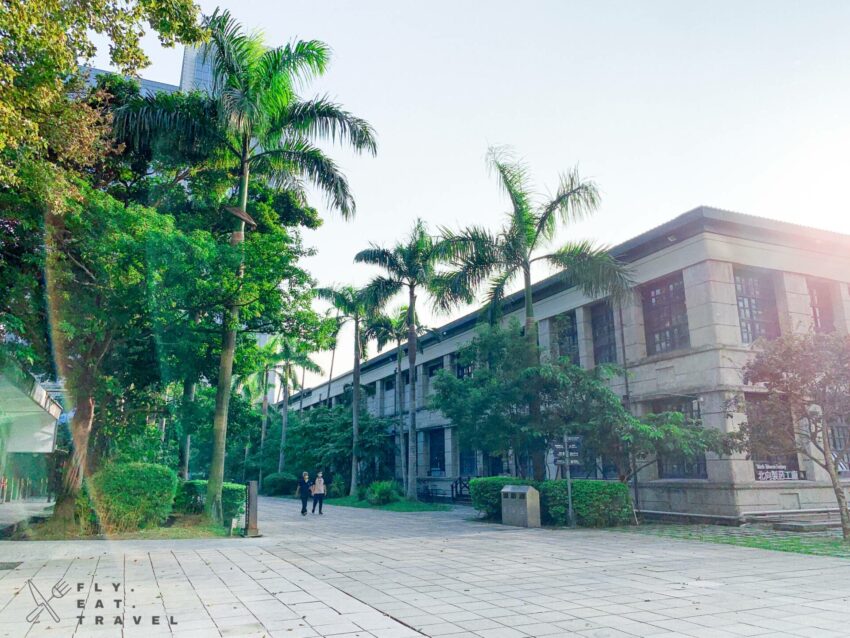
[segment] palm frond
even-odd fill
[[[370,244],[369,248],[362,250],[355,255],[354,260],[357,263],[362,263],[379,266],[384,269],[395,278],[400,279],[405,276],[405,269],[404,264],[397,251],[381,247],[375,244]]]
[[[528,175],[528,169],[524,162],[517,160],[513,152],[509,147],[501,146],[488,149],[487,160],[490,170],[496,174],[500,185],[508,196],[512,205],[511,216],[516,220],[522,220],[531,210],[531,187]]]
[[[203,63],[209,63],[212,71],[213,85],[213,94],[220,94],[227,86],[232,86],[241,79],[246,78],[246,67],[250,51],[253,46],[251,37],[243,32],[241,25],[234,19],[228,10],[221,11],[217,9],[205,21],[205,26],[210,38],[209,43],[201,46],[201,58]]]
[[[604,296],[619,300],[628,296],[634,284],[630,267],[612,257],[606,248],[597,246],[587,241],[568,243],[554,253],[537,258],[534,261],[543,260],[561,269],[561,275],[571,285],[576,286],[590,297],[596,298]]]
[[[352,114],[326,97],[319,97],[311,100],[297,101],[281,112],[277,120],[270,125],[271,132],[290,128],[299,132],[305,139],[316,140],[330,140],[334,142],[349,143],[356,151],[367,151],[374,156],[377,150],[377,145],[373,128],[367,121]]]
[[[284,142],[282,146],[264,151],[254,156],[251,160],[252,170],[267,177],[274,186],[287,183],[294,176],[304,178],[325,193],[329,205],[338,210],[342,217],[346,219],[353,217],[356,211],[356,206],[346,178],[333,160],[328,157],[318,148],[302,140]]]
[[[549,239],[553,237],[559,220],[565,224],[581,220],[593,213],[598,207],[600,199],[597,185],[591,180],[582,180],[577,167],[561,176],[559,187],[554,197],[541,208],[537,217],[537,235]]]
[[[383,307],[388,301],[402,290],[403,286],[402,282],[396,279],[382,276],[377,276],[365,287],[364,292],[367,303],[371,308],[377,309]]]

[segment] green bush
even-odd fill
[[[370,484],[366,494],[366,500],[373,505],[384,505],[398,500],[399,497],[396,483],[393,481],[377,481]]]
[[[367,500],[368,492],[368,486],[363,484],[357,486],[356,494],[358,501],[362,501]]]
[[[541,516],[543,523],[554,525],[568,525],[568,498],[566,481],[554,480],[539,482],[511,477],[488,477],[472,479],[470,483],[470,492],[474,508],[485,514],[486,518],[501,519],[501,489],[506,485],[532,485],[540,491],[541,499]],[[574,480],[572,484],[573,490],[573,505],[575,510],[577,524],[584,527],[603,527],[629,524],[632,518],[632,505],[629,490],[626,484],[615,481],[589,480]]]
[[[99,529],[97,514],[91,501],[87,485],[87,481],[84,481],[82,487],[77,496],[75,501],[74,518],[81,534],[88,535],[97,533]]]
[[[487,518],[501,519],[501,489],[507,485],[531,485],[537,487],[537,482],[527,479],[500,476],[496,477],[473,478],[470,482],[470,494],[474,508],[484,513]]]
[[[339,498],[345,496],[344,487],[344,482],[340,479],[334,479],[327,487],[327,498]]]
[[[295,494],[298,480],[295,476],[289,473],[284,472],[282,473],[273,473],[263,478],[263,494],[267,495],[278,496],[278,495],[291,496]]]
[[[97,512],[101,528],[106,531],[130,531],[161,524],[167,519],[172,510],[178,482],[176,473],[166,466],[146,463],[115,463],[104,468],[92,476],[89,483],[90,498]]]
[[[574,480],[572,484],[573,494],[573,502],[577,525],[585,527],[604,527],[629,524],[632,518],[632,505],[628,485],[615,481],[589,480]],[[541,486],[541,506],[544,522],[556,525],[568,525],[568,497],[566,481],[546,481]]]
[[[181,483],[175,501],[175,511],[183,513],[202,513],[204,510],[208,480],[190,480]],[[228,527],[232,519],[240,516],[244,510],[246,495],[246,488],[243,484],[229,483],[223,483],[222,492],[223,523]]]

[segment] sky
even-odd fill
[[[848,178],[850,162],[850,2],[720,1],[508,1],[500,0],[405,2],[386,0],[295,2],[287,0],[200,1],[205,14],[220,5],[251,30],[261,29],[269,45],[279,45],[296,38],[324,40],[334,50],[330,70],[302,92],[306,97],[325,93],[371,123],[378,133],[378,156],[357,156],[344,149],[329,149],[349,178],[358,206],[355,221],[341,221],[318,195],[313,199],[326,221],[320,230],[305,232],[305,242],[318,250],[305,264],[320,284],[366,284],[376,271],[352,262],[354,254],[372,242],[389,245],[405,236],[418,217],[434,227],[480,224],[497,229],[508,207],[483,160],[490,145],[510,145],[527,163],[542,196],[556,189],[559,173],[578,165],[582,176],[596,180],[603,198],[593,219],[563,230],[556,240],[591,239],[612,246],[698,206],[706,205],[850,233]],[[153,64],[140,74],[149,79],[178,84],[183,48],[163,49],[152,36],[144,44]],[[334,375],[350,368],[351,337],[341,338]],[[434,326],[464,312],[424,316]],[[105,47],[94,61],[95,66],[108,67]],[[315,357],[327,372],[329,354]]]

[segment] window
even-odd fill
[[[426,368],[428,378],[431,378],[436,375],[439,371],[443,369],[443,363],[441,358],[435,362],[429,363]]]
[[[834,457],[838,460],[838,468],[840,476],[845,477],[850,477],[850,425],[844,422],[832,424],[830,428],[830,443]]]
[[[674,455],[658,457],[658,474],[660,479],[707,479],[707,468],[704,452],[694,456]],[[697,421],[701,418],[699,402],[696,397],[676,397],[669,399],[664,399],[653,402],[651,408],[654,414],[658,414],[666,412],[681,412],[688,420]]]
[[[461,449],[459,454],[460,476],[468,477],[477,475],[477,453],[473,450]]]
[[[821,280],[808,279],[808,286],[814,330],[823,333],[834,331],[834,316],[829,282]]]
[[[647,354],[652,355],[690,347],[687,311],[682,273],[679,272],[647,285],[642,288],[643,309],[645,328]]]
[[[388,377],[384,380],[383,385],[385,391],[388,392],[393,391],[395,387],[395,378],[393,375],[392,377]]]
[[[471,363],[464,365],[459,361],[456,355],[453,355],[453,358],[456,375],[458,379],[462,379],[467,377],[471,377],[474,367]]]
[[[759,271],[735,268],[734,273],[738,311],[743,343],[751,343],[760,338],[772,339],[779,336],[779,328],[774,289],[772,277],[769,273]]]
[[[775,449],[790,448],[794,446],[795,433],[790,413],[777,414],[776,410],[769,409],[769,405],[762,396],[748,393],[745,397],[745,408],[748,425],[752,428],[758,427],[759,422],[770,422],[766,419],[778,419],[777,423],[781,425],[786,421],[787,431],[787,441],[763,441],[764,450],[759,450],[760,445],[758,440],[752,442],[755,448],[751,455],[753,461],[756,481],[806,480],[806,473],[799,470],[799,460],[796,452],[782,453],[771,453],[771,448]]]
[[[596,365],[617,362],[615,328],[613,309],[609,302],[602,302],[591,307],[591,322],[593,343],[594,361]]]
[[[573,310],[554,317],[552,322],[557,350],[557,357],[567,357],[574,365],[580,365],[576,312]]]
[[[428,431],[429,455],[429,476],[445,476],[445,428],[433,429]]]

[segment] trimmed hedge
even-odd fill
[[[573,501],[577,525],[585,527],[606,527],[630,524],[632,517],[632,503],[628,485],[617,481],[609,481],[580,479],[572,481]],[[547,523],[557,525],[568,525],[568,497],[566,481],[544,481],[540,486],[542,516]]]
[[[202,513],[204,509],[208,480],[190,480],[182,482],[175,499],[175,510],[184,513]],[[223,521],[225,526],[229,526],[231,520],[240,516],[244,510],[246,495],[246,485],[224,482],[222,488],[222,499]]]
[[[398,500],[399,497],[396,483],[393,481],[377,481],[371,483],[366,493],[366,500],[373,505],[384,505]]]
[[[566,480],[552,480],[539,482],[527,479],[500,477],[475,478],[470,481],[470,493],[474,507],[488,518],[501,519],[501,489],[507,485],[530,485],[539,490],[541,497],[541,517],[544,523],[555,525],[568,525],[568,501]],[[573,491],[573,504],[578,525],[586,527],[601,527],[630,524],[632,516],[632,504],[629,490],[626,484],[614,481],[590,480],[580,479],[572,481]]]
[[[283,472],[281,473],[273,473],[263,478],[263,489],[262,491],[264,495],[277,496],[281,495],[288,496],[294,495],[297,487],[298,479],[292,474]]]
[[[524,479],[513,477],[500,476],[496,477],[473,478],[470,482],[470,494],[474,508],[484,513],[487,518],[501,518],[501,489],[507,485],[530,485],[538,487],[537,482],[529,479]]]
[[[89,495],[97,513],[100,526],[104,531],[132,531],[161,524],[171,515],[178,483],[176,472],[165,466],[145,463],[117,463],[108,466],[94,474],[89,481]]]

